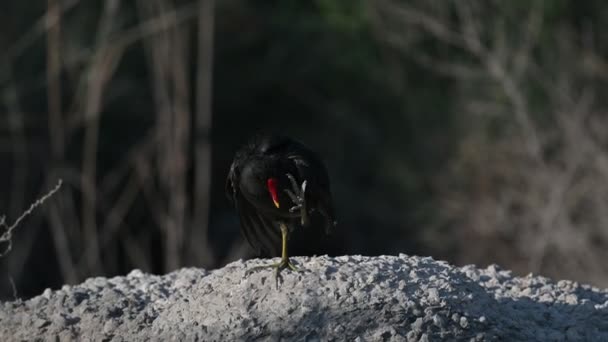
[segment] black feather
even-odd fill
[[[327,252],[324,248],[325,235],[333,229],[335,221],[329,178],[325,166],[317,155],[301,143],[285,136],[260,134],[254,137],[237,152],[229,171],[226,183],[226,194],[239,213],[242,233],[253,249],[261,256],[279,256],[281,251],[281,235],[278,223],[282,222],[289,226],[292,233],[289,243],[290,250],[300,255],[322,254]],[[284,190],[292,187],[286,174],[291,174],[300,186],[304,180],[307,184],[305,195],[307,211],[311,219],[307,227],[301,227],[298,212],[292,213],[288,210],[294,205]],[[278,179],[280,208],[275,207],[268,191],[266,183],[269,178]]]

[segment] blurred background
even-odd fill
[[[8,1],[0,1],[0,210],[9,225],[37,199],[63,179],[63,188],[12,231],[13,249],[0,260],[0,299],[24,298],[90,277],[122,275],[135,268],[160,274],[186,266],[216,268],[251,254],[239,233],[238,221],[224,194],[225,178],[235,150],[259,129],[279,131],[303,141],[322,156],[330,172],[344,250],[351,254],[418,254],[446,260],[458,265],[497,263],[522,275],[531,272],[608,287],[608,92],[608,39],[601,33],[608,25],[608,6],[603,0],[577,1],[320,0],[308,1],[186,0]]]

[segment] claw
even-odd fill
[[[296,268],[295,264],[294,266],[288,258],[277,263],[272,264],[263,266],[257,266],[250,269],[246,271],[246,277],[257,271],[270,268],[274,268],[274,273],[275,285],[278,290],[280,284],[284,280],[281,274],[281,270],[288,269],[294,272],[299,272],[298,268]]]
[[[306,179],[303,181],[301,187],[299,187],[295,179],[291,174],[287,173],[286,175],[290,181],[292,186],[292,190],[288,189],[284,190],[289,197],[295,205],[289,209],[290,214],[300,210],[301,223],[304,227],[308,221],[305,199],[305,194],[307,183]]]
[[[253,268],[246,272],[246,276],[257,270],[268,268],[275,268],[274,276],[276,284],[277,290],[279,286],[279,282],[283,279],[280,273],[282,270],[287,268],[294,272],[298,272],[298,270],[291,262],[288,255],[287,248],[288,247],[287,242],[288,238],[289,230],[285,223],[281,222],[280,226],[282,237],[282,241],[281,262],[277,263],[266,266],[258,266]]]

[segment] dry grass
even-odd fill
[[[47,200],[51,197],[58,191],[59,191],[62,185],[62,180],[60,179],[55,187],[31,204],[29,208],[22,213],[13,223],[9,225],[6,221],[6,216],[0,216],[0,228],[2,232],[0,236],[0,244],[5,246],[0,252],[0,258],[6,256],[12,249],[13,244],[12,242],[13,236],[13,232],[21,223],[25,218],[32,214],[34,210],[40,206]]]

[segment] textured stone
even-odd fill
[[[293,258],[301,272],[283,271],[283,284],[276,290],[272,270],[260,270],[247,275],[247,271],[256,266],[269,264],[267,260],[238,261],[211,272],[199,269],[184,269],[162,276],[149,275],[137,270],[124,277],[87,279],[83,284],[63,287],[60,291],[45,290],[42,295],[29,300],[0,303],[0,341],[35,340],[147,341],[152,340],[212,341],[265,340],[323,341],[334,340],[369,341],[425,341],[448,340],[478,341],[495,340],[608,340],[608,291],[568,281],[554,282],[547,278],[534,276],[517,277],[495,265],[482,270],[470,265],[460,268],[428,258],[400,255],[373,257],[351,256],[336,257]]]

